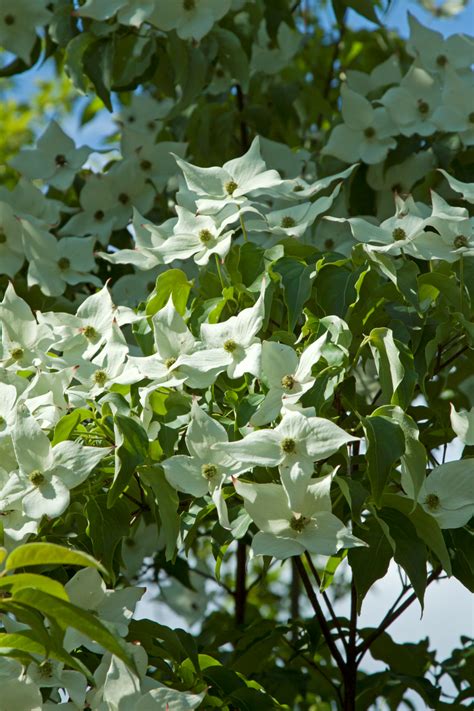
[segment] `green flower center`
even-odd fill
[[[194,10],[196,6],[195,0],[183,0],[183,9],[188,12]]]
[[[140,167],[145,171],[149,171],[152,167],[152,163],[148,160],[147,159],[143,159],[140,163]]]
[[[229,339],[224,342],[223,347],[226,352],[230,353],[234,352],[237,348],[237,344],[234,340],[230,339]]]
[[[224,185],[226,192],[230,195],[232,195],[237,188],[238,186],[236,182],[232,180],[228,182]]]
[[[38,667],[40,676],[43,678],[51,678],[53,675],[53,667],[52,663],[48,660],[44,660]]]
[[[61,257],[58,261],[58,266],[61,271],[65,271],[69,269],[70,267],[70,260],[66,257]]]
[[[7,239],[5,232],[0,227],[0,244],[2,244],[6,243]]]
[[[102,221],[105,215],[103,211],[101,210],[97,210],[94,214],[94,219],[97,221]]]
[[[67,160],[65,155],[63,154],[57,154],[55,158],[55,162],[58,167],[62,167],[66,165],[67,164]]]
[[[24,356],[24,349],[20,347],[14,347],[10,352],[11,357],[16,361],[17,361],[21,360]]]
[[[122,192],[118,195],[118,199],[121,204],[125,205],[129,203],[130,202],[130,198],[129,195],[123,192]]]
[[[430,511],[436,511],[440,506],[440,501],[439,497],[435,494],[428,494],[425,500],[426,505]]]
[[[5,418],[2,416],[0,416],[0,428],[4,426],[6,422]]]
[[[297,184],[299,185],[294,186],[293,191],[294,192],[299,192],[304,190],[304,186]]]
[[[207,464],[203,464],[201,468],[201,473],[204,478],[210,480],[216,476],[218,472],[217,468],[214,464],[208,463]]]
[[[93,379],[94,383],[101,387],[104,386],[107,380],[107,373],[103,370],[97,370],[94,374]]]
[[[297,532],[302,532],[311,520],[307,517],[301,516],[302,515],[296,516],[294,515],[291,519],[289,524],[291,529]]]
[[[399,241],[407,239],[406,238],[406,233],[404,229],[399,227],[394,229],[392,233],[392,237],[395,241]]]
[[[286,375],[282,377],[281,381],[281,385],[283,389],[290,391],[294,388],[295,384],[295,380],[293,376],[291,375]]]
[[[169,369],[170,368],[175,364],[176,360],[176,358],[172,357],[168,358],[164,361],[165,366]]]
[[[334,240],[330,238],[326,240],[325,240],[324,244],[325,248],[329,250],[333,248],[334,246]]]
[[[468,238],[464,235],[459,235],[457,236],[456,236],[453,242],[454,247],[457,248],[467,247],[468,245]]]
[[[295,452],[296,447],[296,443],[294,439],[292,438],[285,438],[281,441],[280,446],[282,451],[286,454],[290,454]]]
[[[429,104],[425,101],[420,99],[419,101],[418,99],[418,112],[423,115],[425,115],[429,112],[430,108]]]
[[[13,25],[15,22],[15,18],[12,14],[8,14],[4,16],[4,23],[9,26]]]
[[[436,60],[436,64],[440,67],[444,67],[448,63],[448,59],[445,54],[441,54],[437,56]]]
[[[95,339],[99,335],[95,328],[91,325],[88,325],[83,328],[83,334],[87,339],[91,340]]]
[[[42,472],[38,470],[35,470],[30,473],[28,479],[29,477],[30,482],[36,487],[38,487],[44,482],[45,478]]]
[[[374,138],[374,137],[376,133],[375,129],[373,127],[369,126],[364,131],[364,133],[365,137],[369,139]]]
[[[129,537],[126,537],[124,541],[126,546],[131,548],[135,546],[136,544],[133,538]]]
[[[213,238],[213,236],[211,232],[207,229],[204,229],[199,232],[199,238],[202,243],[206,244],[210,242]]]
[[[281,221],[281,227],[286,228],[291,228],[295,226],[296,222],[293,217],[289,216],[284,216]]]

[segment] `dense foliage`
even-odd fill
[[[415,690],[429,708],[461,707],[473,697],[474,663],[472,640],[464,636],[448,660],[437,658],[427,640],[403,645],[393,642],[389,627],[411,603],[422,606],[427,586],[449,575],[474,591],[473,531],[474,499],[474,255],[472,171],[474,138],[473,39],[461,34],[445,39],[410,16],[407,42],[383,26],[383,2],[333,0],[334,27],[327,28],[328,9],[305,2],[262,0],[2,0],[0,16],[0,74],[4,81],[0,144],[0,473],[1,567],[0,708],[22,711],[89,708],[103,711],[209,709],[367,709],[381,701],[398,710]],[[400,594],[376,628],[362,628],[357,620],[365,597],[393,563],[400,570]],[[178,614],[189,630],[168,627],[165,619],[135,619],[134,611],[147,586],[156,590],[162,607]],[[45,59],[53,73],[27,105],[17,98],[14,84]],[[81,125],[98,122],[103,139],[100,150],[76,144],[64,127],[67,116],[80,114]],[[350,596],[350,616],[335,614],[334,598]],[[369,654],[386,668],[371,674],[363,664]],[[456,12],[463,4],[450,2],[437,14]],[[364,28],[351,29],[357,12]]]

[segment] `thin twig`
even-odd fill
[[[341,694],[340,689],[326,673],[317,663],[300,650],[294,647],[291,643],[287,638],[283,636],[282,638],[285,643],[290,647],[295,654],[295,656],[299,656],[305,660],[307,664],[317,671],[330,685],[333,689],[342,705],[342,698]]]
[[[335,612],[329,597],[325,591],[321,591],[321,580],[316,568],[313,562],[309,553],[305,551],[305,556],[311,571],[316,582],[330,614],[337,629],[341,640],[343,644],[346,651],[347,651],[347,643],[340,621]]]

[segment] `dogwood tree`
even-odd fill
[[[474,359],[473,108],[473,37],[460,34],[445,38],[410,15],[408,40],[388,28],[389,0],[335,0],[324,4],[295,0],[2,0],[0,10],[0,66],[6,110],[0,109],[0,589],[0,708],[18,711],[92,709],[102,711],[307,709],[413,708],[413,691],[428,708],[462,707],[473,697],[473,646],[468,631],[446,660],[426,640],[403,645],[391,639],[391,626],[411,604],[423,609],[427,587],[449,577],[474,591]],[[362,626],[359,614],[391,565],[399,571],[400,582],[383,618]],[[461,11],[463,2],[421,3],[440,17]],[[23,79],[49,72],[37,92],[19,99]],[[84,145],[79,135],[95,124],[95,146]],[[138,606],[146,590],[159,606]]]

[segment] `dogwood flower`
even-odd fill
[[[26,302],[17,295],[11,283],[7,287],[2,301],[0,305],[0,322],[2,326],[1,334],[0,357],[3,367],[14,370],[25,369],[45,363],[49,360],[47,353],[53,342],[51,332],[46,324],[39,324]]]
[[[407,44],[407,50],[414,56],[418,58],[423,68],[429,73],[444,73],[447,69],[462,70],[469,70],[472,64],[474,45],[472,38],[467,35],[457,34],[445,37],[439,32],[433,30],[419,23],[414,15],[408,12],[408,19],[410,30],[410,37]]]
[[[425,511],[434,517],[442,529],[458,528],[466,525],[474,514],[474,460],[469,459],[446,463],[434,468],[421,487],[418,500]]]
[[[260,378],[268,388],[267,394],[250,421],[253,426],[260,426],[266,424],[277,418],[283,406],[295,404],[314,384],[315,379],[311,374],[312,367],[322,357],[322,350],[328,334],[324,334],[303,351],[299,359],[294,349],[286,345],[271,341],[264,341],[262,345],[261,368]]]
[[[463,80],[453,71],[446,70],[445,83],[442,92],[442,105],[437,108],[433,115],[433,120],[441,131],[448,132],[454,132],[458,133],[464,145],[469,146],[474,145],[474,85]]]
[[[466,183],[459,180],[450,175],[445,171],[441,169],[438,169],[441,174],[445,177],[453,191],[457,192],[462,194],[463,198],[470,203],[474,203],[474,183]]]
[[[220,445],[215,448],[232,457],[235,461],[250,468],[257,466],[270,467],[278,467],[283,486],[288,496],[290,506],[296,509],[302,505],[301,498],[305,491],[301,482],[308,483],[314,471],[314,463],[335,454],[345,443],[358,440],[327,419],[316,417],[307,417],[296,411],[288,411],[274,429],[262,429],[250,433],[241,440]]]
[[[60,190],[65,190],[70,187],[76,174],[83,165],[92,151],[90,147],[86,146],[76,149],[74,141],[68,136],[63,131],[55,121],[51,121],[45,131],[38,139],[34,149],[25,149],[21,151],[10,161],[10,165],[29,179],[42,179],[50,185]]]
[[[398,128],[399,132],[407,137],[416,134],[423,136],[432,135],[437,129],[433,116],[441,101],[440,90],[438,85],[434,78],[423,69],[413,65],[397,87],[390,88],[383,96],[380,101],[386,108],[392,120]]]
[[[154,3],[152,12],[148,16],[148,21],[163,31],[175,30],[181,39],[192,39],[199,41],[210,32],[214,24],[227,14],[231,6],[231,0],[181,0],[181,2],[165,3]]]
[[[173,487],[197,497],[201,497],[209,493],[216,507],[220,524],[226,528],[230,528],[226,504],[222,495],[222,487],[232,476],[236,476],[247,470],[247,465],[236,461],[220,448],[216,449],[214,445],[228,442],[227,434],[223,426],[204,412],[200,406],[194,402],[191,411],[191,418],[185,438],[186,446],[190,456],[182,455],[176,455],[162,462],[166,478]]]
[[[397,129],[386,110],[382,107],[374,108],[367,99],[343,85],[341,89],[342,103],[342,115],[345,123],[336,126],[332,131],[328,142],[321,152],[326,155],[332,155],[348,163],[354,163],[360,159],[369,164],[377,163],[385,159],[389,150],[396,146],[396,142],[393,136],[397,133]]]
[[[36,28],[47,24],[51,18],[51,13],[48,8],[47,0],[2,0],[0,24],[0,47],[21,58],[26,64],[30,64],[30,56],[34,46],[38,39]]]
[[[349,69],[346,73],[348,88],[360,95],[366,96],[372,92],[392,84],[399,84],[402,78],[399,60],[396,55],[392,55],[386,60],[377,66],[369,73]]]
[[[20,499],[22,509],[27,516],[33,519],[39,519],[45,516],[56,518],[64,512],[69,504],[70,498],[69,490],[81,484],[105,455],[109,453],[110,449],[84,446],[77,441],[64,441],[52,447],[47,436],[24,407],[18,411],[17,422],[12,434],[14,448],[19,468],[18,472],[12,475],[12,485],[17,491],[10,496],[9,502],[14,503],[15,499]]]
[[[25,260],[24,250],[22,236],[23,232],[21,222],[16,216],[10,205],[0,200],[0,273],[13,278],[18,271],[22,266]]]
[[[297,511],[292,509],[282,486],[273,483],[263,484],[245,483],[239,480],[234,481],[235,490],[244,500],[244,507],[259,529],[252,542],[253,555],[269,555],[279,559],[300,555],[305,551],[315,554],[332,555],[342,548],[364,545],[363,541],[355,537],[331,511],[330,489],[333,473],[315,480],[306,487],[304,494],[300,498],[303,503]]]
[[[279,174],[274,170],[267,170],[264,162],[261,157],[258,136],[253,141],[248,151],[242,156],[224,163],[223,168],[217,167],[203,168],[191,164],[177,157],[176,161],[183,173],[188,189],[199,197],[198,204],[200,212],[217,212],[229,203],[242,204],[245,200],[246,196],[258,190],[264,190],[278,185],[281,181]]]
[[[261,22],[257,34],[256,40],[253,44],[250,65],[252,74],[259,72],[271,75],[279,72],[286,67],[292,58],[297,52],[301,45],[301,34],[284,22],[280,23],[277,31],[276,42],[271,39],[267,31],[265,22]]]

